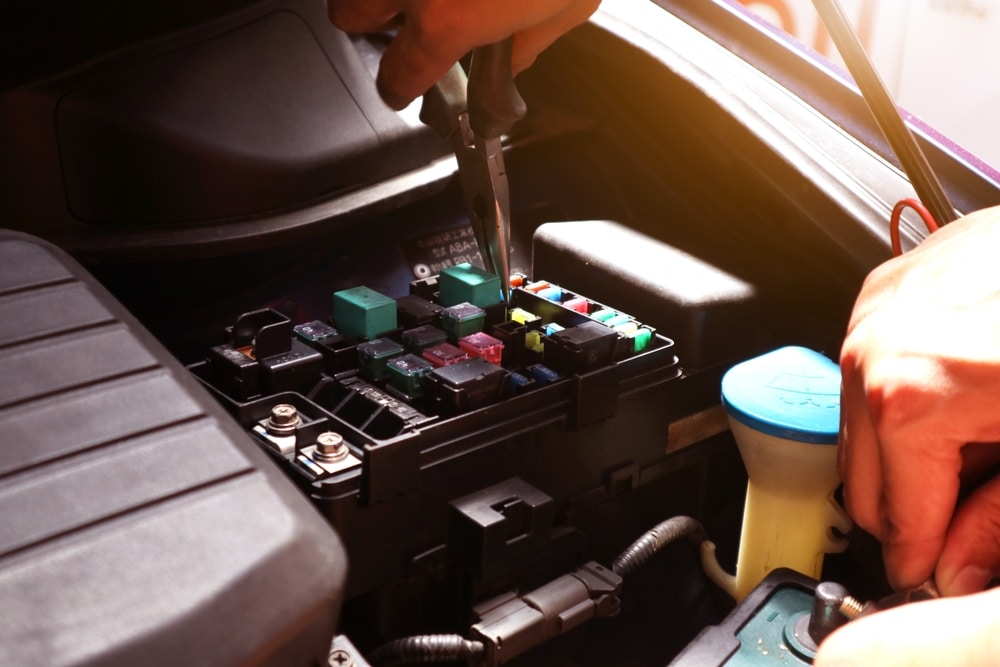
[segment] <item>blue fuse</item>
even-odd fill
[[[540,290],[536,294],[540,297],[557,303],[561,301],[563,293],[563,290],[557,286],[550,286]]]
[[[513,394],[519,394],[529,390],[536,385],[536,381],[520,373],[515,372],[511,372],[508,378],[508,381]]]
[[[555,322],[545,325],[544,330],[546,335],[550,336],[556,332],[564,330],[566,328]]]
[[[532,378],[536,381],[539,386],[544,386],[561,379],[561,376],[553,370],[541,364],[535,364],[527,368]]]

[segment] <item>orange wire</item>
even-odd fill
[[[890,233],[892,248],[894,256],[900,256],[902,252],[899,230],[902,212],[908,207],[917,212],[923,221],[929,233],[935,232],[940,228],[928,210],[922,203],[915,199],[911,198],[907,198],[898,202],[893,209],[890,220]]]

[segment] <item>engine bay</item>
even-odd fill
[[[889,256],[888,211],[910,188],[849,85],[726,3],[606,3],[594,18],[553,45],[517,82],[529,113],[503,140],[511,194],[513,291],[505,304],[496,277],[483,270],[447,145],[407,111],[396,115],[378,104],[371,78],[383,45],[378,36],[348,37],[329,26],[322,2],[272,0],[231,6],[180,29],[161,31],[0,93],[12,153],[0,170],[4,235],[0,237],[0,367],[14,389],[0,393],[4,448],[0,483],[13,529],[0,554],[3,617],[27,618],[0,631],[0,652],[18,664],[161,664],[351,664],[590,665],[744,664],[735,636],[781,590],[791,615],[810,605],[814,580],[782,571],[738,606],[706,571],[699,545],[710,539],[721,571],[735,572],[748,476],[719,398],[722,378],[734,365],[783,346],[803,346],[835,362],[854,297],[869,270]],[[869,600],[887,592],[877,542],[855,530],[844,553],[827,555],[822,576]],[[938,143],[927,148],[963,211],[997,200],[1000,177]],[[691,518],[640,567],[616,565],[649,530]],[[913,245],[924,232],[907,223],[903,239]],[[54,613],[42,630],[29,618]]]

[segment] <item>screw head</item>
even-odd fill
[[[353,667],[354,663],[353,659],[349,653],[342,649],[336,649],[329,656],[329,663],[331,667]]]
[[[270,433],[277,436],[294,434],[295,429],[301,422],[301,418],[295,406],[288,404],[279,404],[272,407],[270,415],[265,425],[265,429]]]
[[[321,434],[316,438],[315,458],[326,463],[332,463],[343,459],[348,455],[349,451],[342,436],[338,433],[330,431]]]

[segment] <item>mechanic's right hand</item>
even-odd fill
[[[831,635],[821,646],[815,665],[994,665],[1000,650],[1000,590],[981,592],[1000,568],[1000,478],[994,477],[1000,454],[1000,376],[1000,207],[975,212],[941,229],[911,251],[880,266],[869,275],[856,302],[841,355],[842,415],[839,461],[846,507],[858,524],[881,540],[887,574],[895,588],[918,586],[933,575],[940,593],[952,597],[893,608],[849,623]],[[960,502],[960,490],[972,491]]]
[[[398,32],[382,58],[377,81],[379,92],[389,106],[399,110],[431,87],[456,62],[475,47],[498,42],[513,35],[512,71],[516,74],[530,66],[538,55],[561,35],[586,20],[598,8],[599,0],[509,0],[503,3],[492,0],[327,0],[330,20],[343,31],[356,33],[381,31],[398,27]]]
[[[1000,437],[1000,207],[978,211],[946,226],[912,250],[880,266],[869,275],[856,302],[841,355],[843,382],[841,440],[839,454],[847,509],[860,526],[881,539],[889,581],[897,588],[919,585],[934,574],[939,590],[947,596],[981,591],[1000,567],[1000,479],[980,479],[1000,464],[1000,445]],[[979,487],[959,505],[960,487],[969,483]]]

